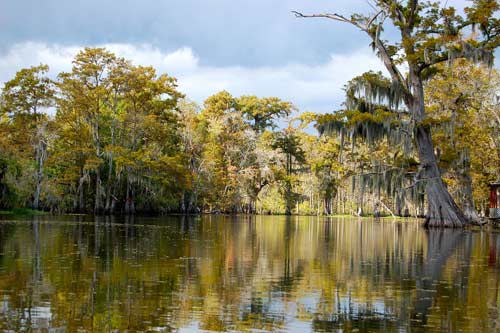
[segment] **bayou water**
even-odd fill
[[[0,219],[0,332],[301,332],[495,332],[500,329],[499,291],[500,277],[500,239],[497,231],[425,230],[417,220],[400,221],[340,218],[246,216],[236,217],[220,216],[143,218],[43,217]]]

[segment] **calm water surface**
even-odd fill
[[[91,219],[87,217],[47,217],[0,221],[0,332],[219,332],[495,332],[500,329],[499,306],[500,265],[499,261],[500,241],[497,231],[426,231],[415,221],[402,222],[298,217],[208,217],[199,218],[165,218]]]

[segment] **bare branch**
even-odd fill
[[[347,18],[342,15],[334,13],[333,14],[329,13],[311,14],[304,14],[296,11],[292,11],[292,13],[296,16],[294,17],[303,18],[325,18],[345,23],[348,23],[353,25],[357,27],[361,30],[367,32],[368,32],[367,28],[361,25],[357,22],[353,20]]]
[[[353,25],[368,34],[378,51],[378,53],[391,76],[392,80],[399,83],[401,87],[406,88],[406,84],[402,75],[398,69],[394,61],[387,50],[384,44],[380,39],[378,35],[370,31],[370,25],[382,14],[386,11],[382,9],[371,17],[364,25],[354,20],[349,19],[342,15],[334,13],[332,14],[328,13],[316,14],[305,14],[296,11],[292,11],[297,18],[325,18]],[[410,92],[405,89],[404,93],[404,98],[407,102],[411,96]],[[385,16],[381,21],[385,20]]]
[[[384,12],[383,10],[380,10],[369,19],[366,25],[367,30],[368,30],[372,23],[376,20],[378,16]]]
[[[391,77],[393,81],[398,82],[401,86],[401,87],[405,88],[404,93],[404,98],[406,102],[409,97],[410,99],[410,92],[407,91],[405,81],[403,77],[386,48],[382,41],[378,38],[372,36],[375,46],[379,52],[379,55],[383,62]]]

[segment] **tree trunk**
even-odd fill
[[[395,212],[396,216],[403,216],[403,203],[401,197],[402,196],[398,193],[396,193],[394,200]]]
[[[426,118],[425,102],[423,84],[420,69],[413,63],[409,61],[409,91],[413,93],[405,98],[405,103],[410,111],[415,122],[414,136],[420,162],[420,168],[418,176],[418,181],[424,181],[428,204],[425,227],[463,227],[467,222],[465,217],[451,196],[442,180],[436,157],[434,151],[434,146],[432,141],[430,125],[422,124]]]
[[[113,214],[114,199],[114,192],[115,182],[113,182],[113,153],[109,153],[108,164],[108,174],[106,186],[105,210],[106,215],[107,214]],[[115,142],[114,141],[114,128],[112,128],[112,145],[114,146]]]
[[[35,189],[33,198],[33,202],[32,209],[39,209],[40,205],[40,197],[42,188],[42,184],[44,173],[44,163],[46,159],[47,153],[47,145],[44,139],[44,134],[45,130],[42,126],[41,128],[37,129],[37,136],[38,136],[37,140],[36,149],[36,164],[37,166],[35,184]]]
[[[83,169],[83,167],[80,167],[80,175],[76,192],[76,197],[75,195],[73,210],[77,213],[82,213],[85,211],[84,202],[84,187],[85,177]]]
[[[113,154],[114,153],[110,152],[108,158],[108,177],[106,185],[105,213],[106,214],[113,214],[114,206],[114,199],[113,194],[114,183],[112,182],[113,176]],[[116,117],[118,104],[118,100],[117,91],[115,90],[114,92],[113,109],[111,129],[111,144],[114,148],[115,144],[115,137]]]
[[[425,181],[425,186],[427,197],[428,206],[425,227],[462,227],[467,224],[467,220],[449,193],[441,178],[441,175],[434,152],[430,129],[425,126],[418,126],[415,131],[415,136],[421,167],[419,174],[419,180]]]
[[[346,191],[343,191],[342,200],[342,215],[345,215],[346,209]]]
[[[475,208],[474,203],[472,189],[472,180],[470,174],[470,161],[467,157],[463,162],[463,168],[458,171],[461,186],[462,202],[463,210],[465,218],[471,223],[480,224],[482,223],[482,220]]]
[[[358,204],[357,212],[358,216],[362,217],[364,214],[364,202],[365,188],[365,184],[364,177],[362,177],[360,181],[359,199]],[[360,174],[363,174],[364,170],[364,166],[361,166]]]
[[[98,215],[102,213],[103,209],[103,207],[101,201],[101,180],[99,166],[96,171],[95,191],[95,197],[94,214]]]
[[[188,207],[188,212],[195,213],[199,212],[196,206],[196,192],[192,192],[189,198]]]
[[[331,197],[329,196],[325,196],[324,201],[324,211],[325,215],[331,215],[332,212],[331,207]]]
[[[0,209],[5,209],[7,206],[6,197],[7,187],[4,183],[3,181],[7,172],[7,165],[4,161],[0,159]]]
[[[286,164],[287,171],[287,175],[285,195],[286,202],[285,215],[291,215],[293,201],[292,203],[291,193],[292,191],[291,177],[292,171],[291,154],[287,154],[287,166]]]
[[[33,201],[32,208],[36,210],[38,210],[40,205],[39,203],[40,199],[41,191],[43,176],[43,166],[39,163],[38,168],[38,169],[36,173],[36,180],[35,189],[33,197]]]
[[[285,215],[291,215],[292,207],[291,192],[291,184],[287,183],[290,181],[287,181],[286,188],[286,195],[285,193],[286,200]]]
[[[100,169],[100,165],[98,165],[95,174],[96,178],[95,183],[95,195],[94,210],[94,214],[101,214],[103,210],[103,206],[101,200],[101,187],[102,185]],[[94,134],[94,141],[96,148],[96,159],[100,161],[101,155],[100,147],[99,128],[99,119],[96,115]]]
[[[117,188],[120,184],[119,183],[119,177],[113,177],[115,178],[111,185],[107,185],[111,187],[110,192],[110,203],[109,208],[107,212],[108,214],[112,215],[115,213],[116,209],[116,205],[118,200],[116,196]]]
[[[113,170],[112,169],[112,154],[109,159],[108,172],[108,178],[106,186],[106,190],[105,209],[105,213],[108,214],[112,214],[111,210],[112,202],[112,187],[113,189],[112,174]]]
[[[188,215],[187,209],[186,202],[189,196],[187,192],[185,191],[183,191],[181,198],[181,202],[180,207],[182,214],[186,215],[187,213]]]
[[[125,208],[125,213],[128,214],[134,214],[135,212],[134,193],[133,187],[131,183],[130,178],[131,177],[127,176],[127,186]]]

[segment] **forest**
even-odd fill
[[[220,213],[385,216],[426,216],[430,225],[454,226],[477,220],[486,213],[489,193],[488,184],[500,179],[500,76],[493,63],[493,52],[500,42],[499,20],[494,16],[499,7],[497,1],[475,0],[462,17],[451,8],[441,8],[435,3],[413,5],[416,1],[403,5],[393,1],[377,1],[382,9],[373,16],[354,15],[348,18],[335,14],[294,14],[300,18],[319,17],[350,24],[366,33],[372,41],[372,47],[387,68],[388,76],[380,72],[367,72],[344,83],[345,100],[341,108],[329,114],[319,114],[309,110],[299,110],[293,103],[273,96],[233,95],[227,91],[217,92],[199,105],[179,90],[176,78],[147,66],[139,66],[102,48],[85,48],[74,57],[71,71],[59,73],[54,79],[45,64],[19,70],[12,79],[4,83],[0,99],[0,210],[28,207],[53,213],[129,214]],[[381,37],[388,20],[400,33],[399,41],[391,43]]]

